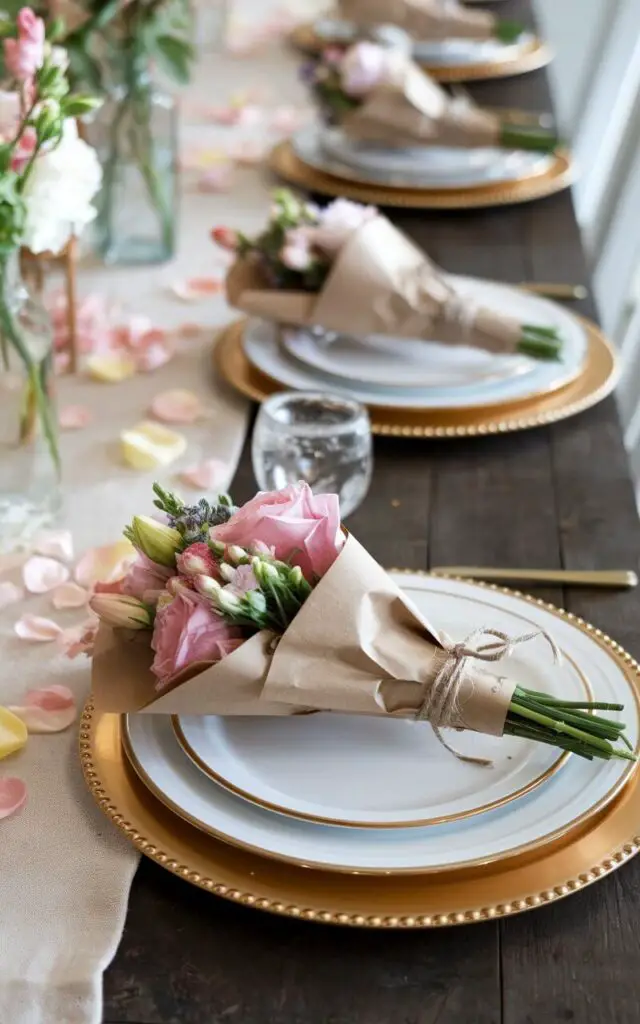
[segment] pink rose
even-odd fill
[[[151,645],[156,654],[151,668],[159,681],[159,688],[165,687],[173,677],[188,666],[197,662],[217,663],[243,643],[242,629],[228,624],[211,610],[205,601],[193,592],[179,591],[170,603],[161,608],[156,616]]]
[[[309,243],[309,237],[305,228],[290,229],[286,232],[284,244],[280,252],[280,258],[285,267],[295,271],[304,272],[312,266],[314,258]]]
[[[321,211],[319,224],[312,226],[308,226],[305,230],[309,243],[316,246],[329,255],[336,255],[342,248],[352,234],[368,221],[378,216],[378,210],[372,206],[367,206],[342,198],[333,201]]]
[[[44,61],[45,23],[30,8],[25,7],[21,9],[17,17],[18,39],[4,39],[4,53],[5,61],[8,71],[15,79],[25,82],[31,80]]]
[[[366,95],[383,82],[388,71],[389,57],[389,52],[382,47],[370,42],[362,41],[351,47],[346,53],[340,64],[340,72],[342,88],[347,95],[357,97]]]
[[[245,548],[253,548],[258,542],[274,549],[276,558],[299,566],[309,582],[324,575],[336,558],[345,542],[340,523],[339,500],[336,494],[314,495],[306,483],[300,482],[275,492],[260,492],[236,512],[226,523],[212,528],[210,532],[211,537],[226,544],[236,544]]]
[[[129,570],[122,584],[122,593],[139,599],[149,604],[155,604],[160,592],[166,588],[167,582],[171,577],[175,576],[175,569],[156,564],[142,552],[138,552],[136,561]]]

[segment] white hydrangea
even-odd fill
[[[95,150],[78,137],[76,122],[70,119],[65,121],[62,140],[56,147],[42,152],[37,159],[28,179],[23,193],[27,209],[27,214],[23,245],[34,253],[51,252],[55,254],[61,252],[73,235],[79,235],[97,214],[92,202],[100,187],[102,172]]]

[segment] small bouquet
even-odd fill
[[[338,17],[352,23],[361,31],[385,25],[392,25],[402,29],[416,41],[438,41],[452,38],[480,40],[495,39],[506,44],[515,43],[524,31],[524,26],[514,21],[498,19],[494,14],[484,11],[472,11],[455,0],[367,0],[337,0],[336,11]]]
[[[291,325],[319,327],[351,336],[381,335],[433,339],[446,343],[472,346],[498,353],[521,353],[540,358],[557,358],[562,344],[554,328],[522,323],[512,317],[478,305],[459,293],[439,268],[373,207],[338,199],[322,210],[293,196],[287,189],[275,193],[271,216],[265,230],[253,240],[227,228],[214,228],[212,235],[215,242],[238,256],[226,279],[229,304],[250,314]]]
[[[500,119],[498,114],[452,97],[399,49],[391,49],[363,40],[344,51],[336,47],[327,49],[318,60],[307,62],[302,69],[302,77],[311,87],[327,122],[341,127],[346,135],[353,140],[393,147],[437,145],[448,147],[502,147],[551,152],[557,147],[559,140],[553,131]]]
[[[440,636],[371,556],[341,527],[337,495],[314,495],[304,482],[280,491],[259,493],[239,509],[224,495],[213,505],[203,499],[193,507],[155,485],[156,503],[167,521],[138,516],[124,532],[138,550],[138,560],[123,580],[94,595],[90,604],[102,620],[96,637],[92,684],[96,704],[107,711],[210,715],[291,715],[321,710],[345,713],[405,717],[429,722],[448,750],[441,728],[468,729],[492,735],[510,734],[557,746],[588,758],[634,758],[618,741],[625,740],[623,724],[591,713],[595,710],[622,710],[619,706],[568,702],[526,689],[490,673],[483,664],[500,660],[514,648],[539,634],[513,638],[487,628],[458,645]]]

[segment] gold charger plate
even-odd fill
[[[640,772],[636,771],[615,801],[567,834],[537,852],[521,854],[496,864],[430,875],[401,875],[384,877],[326,872],[283,864],[231,846],[204,834],[172,813],[151,795],[129,766],[122,748],[120,716],[96,711],[90,700],[83,712],[80,727],[80,756],[86,783],[102,811],[144,855],[198,887],[244,905],[290,917],[343,925],[379,928],[413,928],[449,926],[509,916],[567,896],[617,869],[640,849]],[[640,665],[616,643],[585,622],[538,599],[491,585],[485,589],[514,594],[567,619],[594,638],[620,667],[637,692],[639,684]]]
[[[553,54],[548,45],[538,38],[534,38],[527,43],[505,47],[505,53],[500,60],[454,65],[431,65],[427,62],[420,62],[422,67],[437,80],[443,82],[454,82],[496,79],[518,75],[544,67],[551,61]],[[292,45],[303,52],[314,55],[320,53],[330,45],[329,41],[317,34],[312,23],[296,26],[289,37]]]
[[[375,406],[369,408],[373,433],[378,435],[429,438],[464,437],[508,433],[548,424],[577,414],[589,408],[606,397],[615,387],[618,374],[616,357],[606,338],[593,322],[580,318],[588,334],[588,351],[586,364],[582,374],[563,388],[536,398],[470,409],[431,410]],[[289,389],[253,366],[244,352],[242,337],[245,320],[239,320],[222,330],[215,346],[214,359],[218,372],[235,388],[247,397],[259,402],[280,391]]]
[[[561,151],[556,153],[553,164],[547,171],[516,180],[467,188],[451,189],[405,188],[378,185],[330,174],[312,167],[297,156],[289,139],[274,146],[268,158],[268,165],[274,173],[289,183],[312,192],[351,199],[359,202],[387,207],[402,207],[443,210],[484,208],[528,202],[555,194],[571,185],[574,177],[572,161],[568,153]]]

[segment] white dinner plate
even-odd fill
[[[481,187],[496,183],[518,181],[547,173],[554,164],[554,157],[533,152],[494,149],[495,160],[477,168],[472,164],[466,170],[454,163],[450,174],[441,169],[418,162],[414,168],[409,160],[404,162],[401,170],[389,169],[388,161],[377,162],[375,158],[356,166],[352,154],[345,159],[328,152],[325,145],[327,129],[322,125],[310,124],[298,130],[291,138],[291,144],[296,155],[307,165],[317,170],[348,180],[394,188],[456,189]]]
[[[525,32],[513,43],[503,43],[496,39],[480,40],[449,38],[445,40],[417,40],[413,42],[412,55],[414,60],[428,64],[434,67],[439,66],[445,67],[453,65],[500,62],[516,59],[524,49],[530,46],[535,37],[530,32]],[[314,28],[315,34],[329,42],[349,43],[357,38],[357,31],[351,23],[333,18],[320,18],[315,23]],[[398,31],[396,26],[379,26],[377,31],[381,39],[394,37],[386,29],[392,29],[395,35]]]
[[[320,145],[328,156],[367,174],[380,174],[409,177],[419,175],[421,179],[426,178],[434,185],[463,187],[492,182],[499,178],[517,179],[548,171],[553,161],[546,154],[505,149],[500,147],[446,147],[427,144],[395,148],[376,143],[359,142],[348,137],[343,129],[321,127],[320,132]]]
[[[456,289],[477,302],[528,322],[557,328],[564,342],[559,361],[534,360],[517,355],[499,356],[479,349],[416,339],[395,339],[381,335],[358,339],[339,335],[330,342],[320,341],[308,331],[280,327],[270,322],[249,318],[243,336],[244,350],[251,363],[268,376],[295,390],[312,390],[328,386],[345,391],[366,405],[405,408],[471,408],[523,400],[564,387],[579,375],[585,363],[588,340],[582,323],[557,304],[509,286],[472,278],[451,276]]]
[[[252,804],[212,781],[191,762],[178,743],[169,716],[141,714],[127,717],[128,752],[138,773],[161,801],[200,829],[238,846],[285,861],[339,871],[385,873],[440,870],[486,863],[538,846],[562,834],[613,799],[636,766],[627,761],[588,761],[572,756],[564,766],[535,790],[506,805],[459,821],[414,828],[346,828],[298,820]],[[499,669],[536,690],[560,686],[573,693],[582,688],[581,677],[585,677],[597,700],[625,705],[623,716],[634,750],[638,744],[638,698],[622,668],[591,634],[542,607],[511,595],[465,583],[410,574],[393,575],[425,615],[459,640],[477,627],[491,626],[517,636],[536,627],[552,633],[566,657],[562,666],[552,666],[547,646],[541,638],[519,648]],[[428,724],[405,722],[403,728],[425,734],[424,772],[443,780],[459,766],[454,756],[432,741]],[[500,739],[468,733],[455,734],[455,741],[476,755],[500,758]],[[479,787],[491,786],[494,769],[475,766]],[[399,807],[404,797],[398,792]]]

